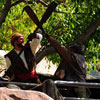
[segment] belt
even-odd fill
[[[34,71],[33,69],[33,71],[29,73],[21,74],[17,75],[16,77],[22,80],[25,80],[34,78],[38,78],[38,76],[35,69]]]

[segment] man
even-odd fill
[[[86,68],[86,63],[83,53],[84,46],[83,45],[79,43],[75,43],[75,44],[68,47],[66,47],[62,45],[58,42],[51,36],[49,34],[45,34],[46,37],[50,43],[55,49],[59,54],[61,56],[62,60],[62,61],[58,67],[58,68],[54,76],[55,76],[55,78],[56,80],[58,76],[58,79],[60,79],[68,81],[85,81],[86,75],[86,70],[87,66]]]
[[[55,76],[56,76],[60,79],[66,80],[69,81],[85,81],[86,75],[86,70],[87,68],[85,58],[83,54],[83,52],[84,46],[80,44],[75,44],[65,49],[69,49],[67,50],[68,54],[66,57],[68,57],[68,61],[66,62],[63,58],[55,74]]]
[[[54,79],[58,79],[68,81],[72,81],[85,82],[86,78],[86,72],[87,68],[85,58],[83,54],[84,48],[84,46],[82,44],[77,43],[73,44],[73,45],[66,48],[67,50],[65,51],[69,53],[68,54],[66,57],[69,57],[67,58],[68,60],[69,61],[65,61],[63,58],[59,66],[58,67],[57,71],[55,72]],[[78,95],[80,97],[87,97],[86,89],[84,88],[74,88],[76,89],[70,88],[68,86],[67,96],[74,96]],[[77,91],[77,95],[76,93]],[[90,95],[89,93],[88,95]]]
[[[30,41],[32,39],[26,47],[24,43],[24,38],[21,34],[17,33],[15,34],[13,34],[11,38],[11,43],[14,48],[15,49],[11,50],[7,55],[6,53],[5,57],[7,65],[7,70],[5,74],[9,77],[9,81],[13,81],[28,82],[32,82],[36,83],[39,82],[39,79],[36,73],[36,65],[34,56],[36,52],[36,50],[39,44],[42,39],[42,35],[38,33],[37,33],[32,36],[32,33],[29,37]],[[19,57],[18,54],[22,51],[22,53],[21,53]],[[23,52],[22,50],[24,48]]]

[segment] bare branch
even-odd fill
[[[25,0],[20,0],[18,1],[14,2],[16,3],[11,4],[11,7],[16,5],[22,2],[25,2]]]
[[[3,11],[1,16],[0,17],[0,28],[3,22],[5,22],[5,19],[8,14],[9,11],[11,7],[16,5],[22,2],[29,3],[27,4],[32,4],[33,2],[28,1],[28,2],[24,0],[20,0],[15,2],[16,3],[11,4],[11,0],[6,0],[6,3]]]
[[[98,27],[99,25],[100,27],[100,17],[94,21],[85,31],[79,38],[67,45],[66,46],[66,47],[70,45],[73,45],[75,43],[81,43],[82,44],[86,39],[90,37],[91,34],[92,36],[92,34]],[[95,16],[99,15],[100,11],[99,9],[98,11],[95,15]]]
[[[45,56],[52,54],[57,53],[55,49],[52,47],[48,47],[46,48],[45,48],[38,53],[36,55],[36,61],[37,65]]]
[[[96,30],[99,25],[100,27],[100,18],[99,18],[97,19],[96,20],[96,21],[88,27],[84,33],[76,40],[71,43],[70,44],[70,45],[74,43],[81,43],[81,44],[88,38],[89,38],[90,35]]]
[[[46,3],[42,0],[38,0],[35,2],[40,3],[45,6],[48,7],[48,4]]]
[[[94,29],[98,29],[97,28],[100,24],[100,18],[98,18],[86,31],[85,32],[79,39],[79,40],[75,42],[79,42],[78,41],[82,43],[83,42],[96,30]]]
[[[16,3],[11,4],[11,7],[16,5],[22,2],[29,4],[33,4],[33,2],[24,0],[20,0],[18,1],[14,2]]]
[[[1,16],[0,17],[0,28],[2,24],[4,22],[7,15],[10,9],[11,5],[11,0],[7,0],[3,11]]]

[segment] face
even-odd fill
[[[15,42],[16,45],[21,48],[24,46],[24,38],[25,37],[22,36],[18,37],[18,38]]]

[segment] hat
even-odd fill
[[[18,33],[15,34],[13,34],[11,38],[11,44],[14,45],[15,40],[16,40],[23,35],[20,34]]]

